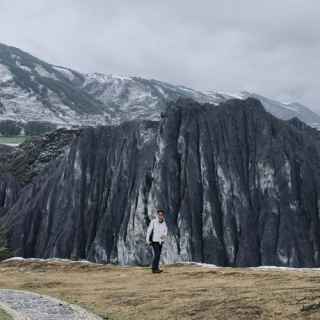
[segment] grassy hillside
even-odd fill
[[[106,319],[123,320],[148,319],[152,320],[185,319],[226,319],[230,320],[239,319],[247,320],[262,319],[320,319],[320,271],[285,271],[223,268],[212,269],[190,265],[179,265],[165,266],[163,274],[152,274],[149,269],[140,267],[128,267],[93,265],[85,265],[78,263],[71,263],[52,262],[48,263],[30,262],[9,263],[0,263],[0,288],[7,288],[29,290],[57,297],[72,303],[76,303],[102,316]]]
[[[0,144],[20,144],[24,142],[28,137],[26,136],[18,136],[8,137],[0,136]]]

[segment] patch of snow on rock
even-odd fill
[[[40,65],[37,65],[35,68],[35,70],[40,76],[55,79],[53,80],[57,80],[56,76],[53,74],[48,72],[45,68]]]
[[[87,264],[91,264],[98,265],[98,263],[91,262],[87,260],[74,260],[59,258],[50,258],[46,259],[38,258],[29,258],[17,257],[13,257],[2,261],[2,263],[11,262],[41,262],[45,263],[50,262],[58,262],[70,264],[75,263]]]
[[[203,263],[190,261],[186,261],[186,262],[181,263],[183,264],[190,265],[201,266],[199,267],[214,268],[222,268],[218,266],[213,264]]]
[[[52,67],[57,71],[63,74],[68,80],[73,81],[75,77],[75,75],[69,70],[65,68],[57,66]]]
[[[32,71],[29,67],[24,65],[18,60],[15,61],[17,66],[21,69],[23,69],[23,70],[28,72],[32,72]]]
[[[9,69],[9,68],[1,64],[0,65],[0,84],[1,82],[3,83],[13,80],[13,78],[12,74]]]

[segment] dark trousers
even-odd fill
[[[162,243],[156,242],[152,242],[152,244],[154,255],[152,266],[152,269],[155,270],[159,269],[159,263],[162,247]]]

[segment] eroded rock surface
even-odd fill
[[[149,264],[151,252],[145,245],[145,236],[147,225],[156,207],[164,208],[167,213],[169,237],[163,252],[163,261],[168,263],[192,260],[226,266],[246,266],[271,265],[305,267],[319,266],[320,231],[319,224],[319,186],[320,182],[319,133],[305,125],[294,121],[287,122],[277,119],[265,111],[260,101],[250,98],[246,100],[230,100],[220,106],[202,105],[188,99],[181,99],[169,106],[160,121],[135,120],[114,126],[81,129],[58,148],[62,152],[54,152],[52,157],[39,168],[34,160],[27,168],[33,173],[21,183],[15,169],[11,168],[0,180],[1,184],[10,182],[10,192],[1,191],[2,203],[2,219],[8,227],[9,243],[17,255],[28,257],[41,257],[84,258],[93,261],[126,264]],[[29,160],[20,155],[22,167]],[[8,200],[13,193],[16,201]]]

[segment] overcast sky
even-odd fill
[[[68,66],[83,72],[99,72],[141,76],[184,85],[198,89],[237,92],[244,90],[252,91],[285,101],[299,101],[320,112],[320,4],[319,0],[219,0],[204,1],[172,0],[163,1],[149,0],[54,0],[0,0],[0,42],[18,47],[50,63]]]

